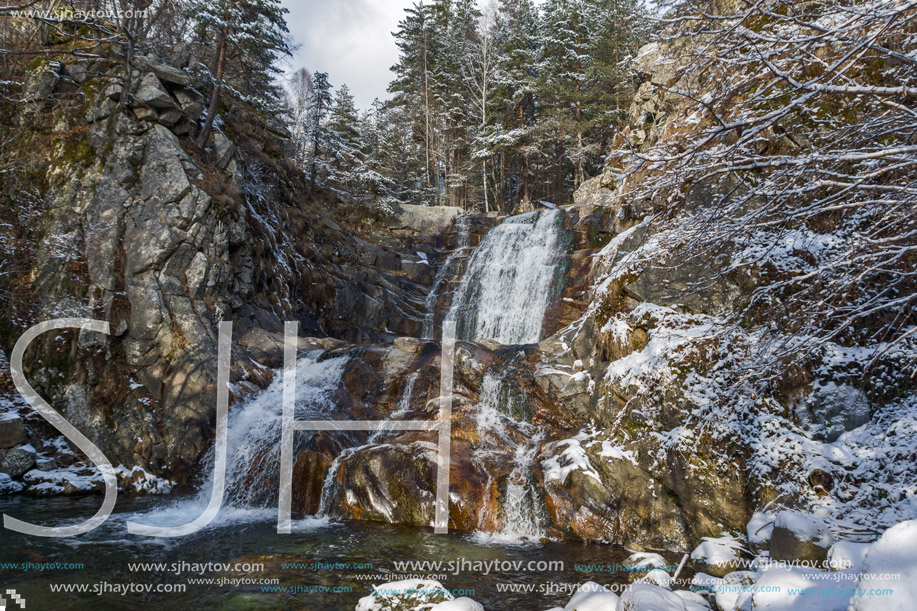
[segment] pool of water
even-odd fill
[[[141,537],[127,534],[125,521],[160,521],[183,502],[156,498],[121,498],[114,513],[103,526],[83,536],[57,539],[31,537],[3,529],[0,539],[0,587],[14,589],[27,601],[29,609],[155,609],[159,610],[242,609],[353,610],[359,599],[369,593],[371,585],[399,579],[404,575],[431,575],[450,589],[479,601],[488,609],[542,610],[568,602],[572,585],[590,580],[605,584],[628,582],[626,572],[585,571],[576,564],[623,564],[629,553],[621,547],[564,542],[514,542],[468,533],[433,534],[432,530],[364,522],[340,522],[312,518],[295,522],[293,534],[277,535],[274,510],[253,511],[223,510],[212,526],[190,536],[172,539]],[[1,513],[31,522],[52,525],[85,519],[94,513],[100,504],[99,497],[35,499],[20,497],[0,498]],[[396,561],[442,562],[442,566],[397,570]],[[50,563],[80,563],[83,568],[34,567]],[[84,592],[55,592],[61,585],[84,588]],[[162,567],[131,568],[131,563],[155,563]],[[227,571],[212,564],[241,565]],[[32,563],[33,567],[11,566],[7,563]],[[137,588],[149,586],[155,591],[139,592]],[[251,564],[264,564],[263,570],[252,569]],[[269,584],[243,581],[277,580]],[[133,587],[135,591],[124,593],[124,586]]]

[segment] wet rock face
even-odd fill
[[[524,349],[457,342],[451,435],[450,528],[497,533],[518,537],[556,537],[688,550],[702,538],[745,523],[742,481],[711,471],[703,461],[668,455],[671,465],[658,465],[650,438],[621,442],[599,431],[583,432],[576,409],[595,409],[585,404],[577,408],[575,395],[544,391],[539,379],[563,374],[544,373],[554,355],[530,346]],[[311,515],[320,509],[337,517],[374,520],[428,527],[433,521],[437,461],[437,434],[423,431],[395,431],[345,436],[332,434],[340,445],[318,441],[299,453],[294,466],[293,512]],[[439,407],[439,345],[403,337],[389,346],[368,348],[343,347],[328,356],[350,355],[336,399],[339,419],[435,420]],[[562,358],[553,364],[559,373],[564,366]]]
[[[342,463],[338,472],[338,479],[342,484],[334,498],[334,514],[361,519],[379,520],[395,523],[422,525],[432,525],[434,514],[434,494],[436,478],[435,459],[435,443],[427,440],[366,448]]]

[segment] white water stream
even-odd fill
[[[436,307],[439,300],[447,283],[455,273],[454,269],[456,261],[466,254],[470,246],[469,216],[460,216],[455,221],[457,243],[455,249],[451,251],[438,270],[426,299],[426,312],[421,335],[422,339],[433,339],[435,332]]]
[[[445,320],[456,320],[462,339],[489,338],[508,345],[539,342],[557,265],[561,210],[546,210],[510,217],[489,232],[472,256]],[[267,388],[232,407],[229,422],[224,506],[212,526],[241,521],[275,519],[279,477],[282,406],[282,376],[280,372]],[[518,398],[506,390],[500,377],[489,374],[484,377],[478,409],[478,425],[492,441],[478,451],[512,461],[513,468],[506,484],[503,501],[503,526],[500,533],[490,535],[497,543],[540,539],[545,531],[542,503],[535,488],[534,459],[542,434],[536,426],[518,420]],[[319,361],[319,353],[311,353],[298,360],[295,419],[331,419],[337,407],[333,401],[349,357],[345,356]],[[208,503],[213,485],[213,450],[202,461],[203,482],[197,495],[133,517],[141,523],[157,526],[182,525],[202,514]],[[469,236],[466,217],[457,221],[458,245],[440,268],[430,293],[423,335],[432,338],[436,302],[453,269],[455,260],[468,250]],[[374,432],[365,444],[346,449],[335,459],[325,476],[317,516],[327,516],[334,496],[335,478],[342,462],[359,450],[377,443],[381,432]],[[399,405],[389,418],[396,419],[410,410],[417,372],[405,378]],[[308,434],[296,433],[296,449],[304,446]],[[512,429],[525,433],[522,443],[508,432]]]
[[[516,419],[511,414],[517,407],[518,398],[508,389],[500,378],[488,373],[484,376],[478,405],[476,423],[486,439],[491,437],[497,442],[490,448],[481,448],[483,453],[498,454],[504,458],[510,451],[513,469],[508,478],[503,496],[503,524],[499,533],[477,533],[477,537],[481,542],[512,543],[523,541],[537,541],[546,536],[544,514],[542,510],[543,503],[538,495],[534,472],[535,456],[544,433],[533,425]],[[524,441],[520,442],[509,433],[512,428],[524,433]]]
[[[541,338],[544,315],[550,301],[552,285],[557,265],[556,251],[560,241],[560,222],[563,211],[555,209],[536,211],[508,218],[488,232],[474,253],[455,295],[446,319],[456,321],[459,339],[471,340],[487,338],[506,344],[537,343]]]

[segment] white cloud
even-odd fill
[[[397,25],[404,15],[404,8],[411,5],[411,0],[281,0],[289,10],[287,20],[291,33],[300,46],[291,63],[291,69],[305,67],[313,72],[318,71],[328,72],[332,84],[337,87],[346,82],[354,95],[358,106],[367,108],[376,96],[383,100],[387,95],[386,88],[393,75],[389,69],[398,60],[398,51],[391,33],[397,29]]]

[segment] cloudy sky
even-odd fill
[[[411,4],[411,0],[281,0],[290,11],[287,18],[291,33],[300,46],[291,63],[291,71],[304,66],[312,72],[319,71],[328,72],[332,84],[336,87],[344,83],[349,86],[359,107],[367,108],[375,97],[384,98],[388,96],[386,89],[392,75],[389,69],[397,61],[398,55],[394,40],[391,35],[404,15],[404,8]]]

